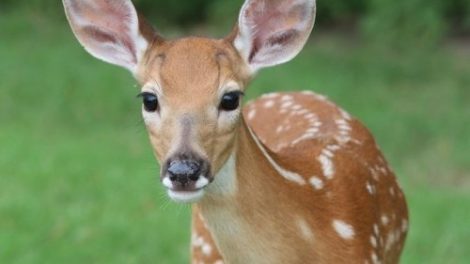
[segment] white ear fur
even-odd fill
[[[86,50],[95,57],[109,63],[123,67],[131,71],[135,75],[137,71],[138,64],[149,45],[148,41],[142,36],[139,30],[139,21],[137,13],[131,1],[129,0],[63,0],[66,16],[76,37]]]
[[[246,0],[241,10],[238,25],[238,34],[234,41],[234,45],[253,73],[262,68],[277,65],[288,61],[294,58],[301,50],[307,41],[314,24],[316,7],[316,0]]]

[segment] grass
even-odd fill
[[[0,14],[0,31],[4,37],[0,40],[0,204],[0,263],[185,263],[188,259],[189,227],[189,208],[168,202],[157,179],[158,166],[155,161],[141,120],[135,83],[125,71],[94,60],[80,48],[63,21],[59,26],[40,15]],[[470,89],[470,53],[457,53],[445,48],[427,52],[421,51],[398,53],[376,49],[360,41],[351,41],[343,36],[321,34],[317,31],[307,49],[292,63],[262,72],[250,87],[248,95],[252,98],[269,91],[310,89],[325,94],[363,121],[373,132],[396,171],[407,195],[411,216],[411,229],[402,263],[465,263],[470,257],[467,247],[470,243],[470,139]]]

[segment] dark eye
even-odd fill
[[[231,111],[235,110],[239,107],[240,103],[240,98],[243,93],[239,91],[234,91],[236,92],[229,92],[223,95],[219,108],[224,111]]]
[[[158,98],[155,94],[148,92],[144,92],[140,94],[139,97],[141,97],[143,101],[144,109],[148,112],[154,112],[158,110],[158,106],[159,106],[158,102]]]

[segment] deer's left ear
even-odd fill
[[[139,19],[135,8],[130,0],[63,0],[66,14],[73,31],[78,40],[90,54],[103,61],[123,67],[136,74],[139,63],[149,45],[149,41],[139,32]]]
[[[234,45],[253,73],[262,68],[272,66],[286,62],[294,58],[301,50],[307,41],[314,24],[316,7],[316,0],[246,0],[240,12],[238,26],[238,34],[234,40]]]

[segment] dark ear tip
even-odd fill
[[[165,41],[163,37],[160,36],[157,32],[157,31],[140,12],[138,12],[139,30],[142,36],[150,43],[161,44]]]

